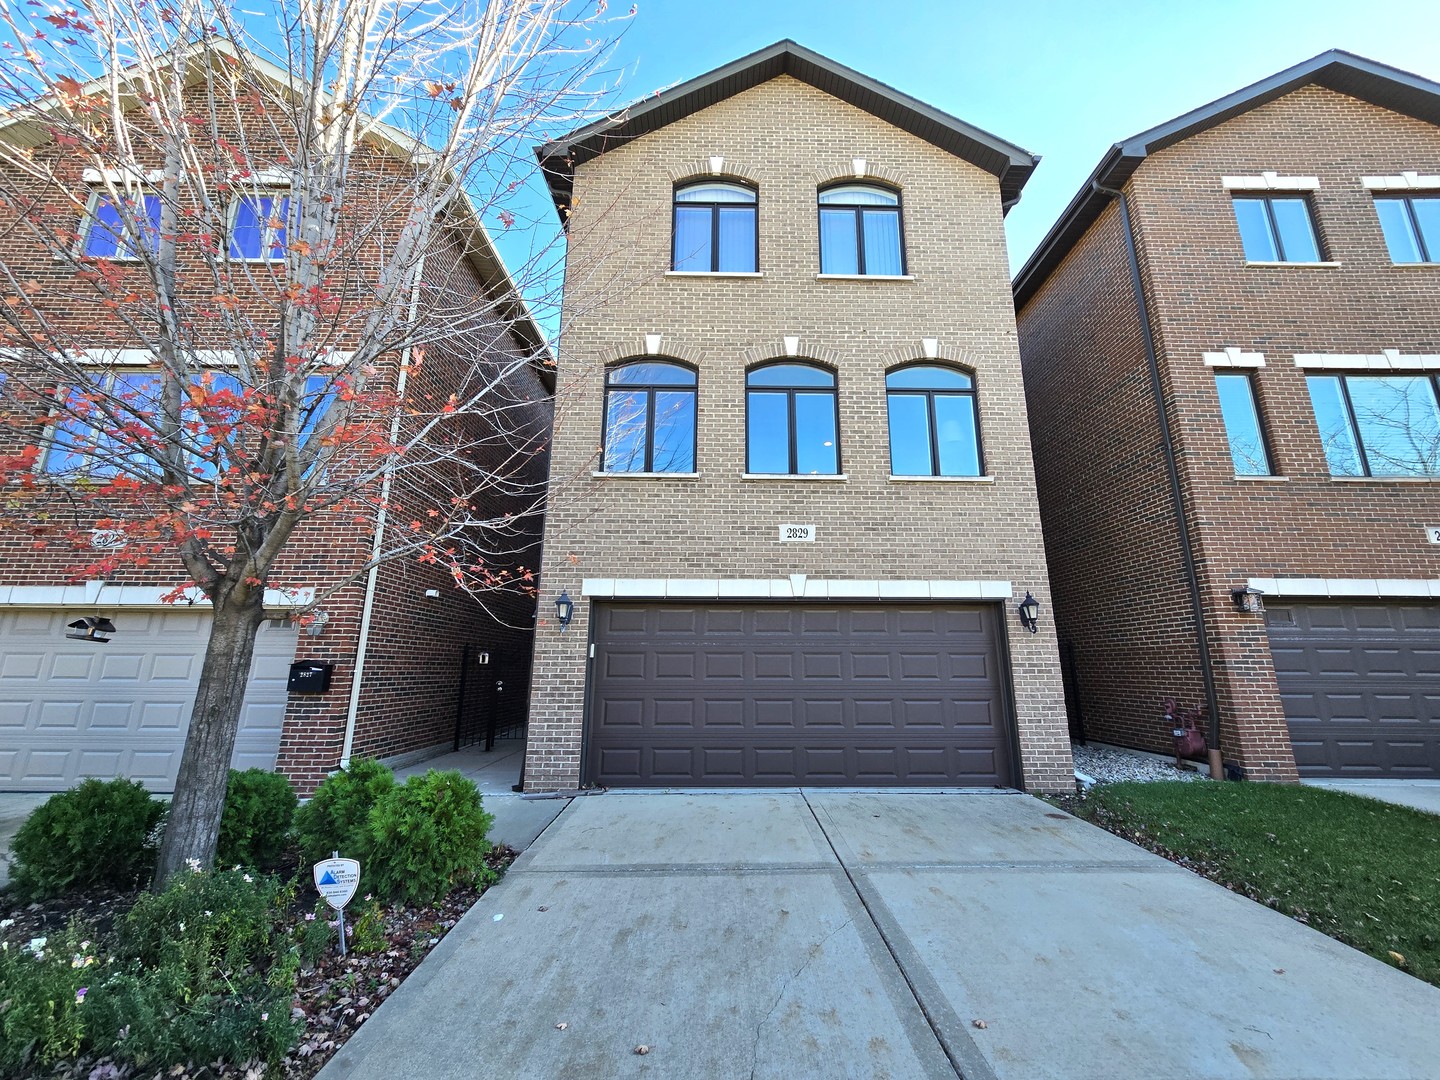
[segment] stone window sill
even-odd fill
[[[741,479],[747,481],[808,481],[831,482],[848,482],[848,474],[764,474],[742,473]]]
[[[858,281],[882,281],[889,282],[916,281],[914,275],[840,274],[817,273],[815,276],[816,280]]]
[[[696,480],[702,475],[697,472],[624,472],[595,470],[591,472],[592,477],[608,479],[665,479]]]
[[[992,484],[996,481],[994,475],[968,476],[943,476],[903,475],[891,474],[889,478],[890,482],[951,483]]]
[[[1417,483],[1421,484],[1432,483],[1440,483],[1440,476],[1330,476],[1331,482],[1349,483]]]
[[[764,272],[687,271],[680,271],[670,270],[665,272],[664,276],[686,278],[727,278],[746,279],[761,278],[765,276]]]
[[[1440,262],[1411,262],[1409,263],[1392,263],[1392,268],[1399,269],[1431,269],[1440,268]]]
[[[1284,268],[1341,268],[1342,263],[1335,261],[1303,262],[1295,261],[1248,261],[1244,264],[1248,267]]]
[[[1291,479],[1286,476],[1265,474],[1267,475],[1247,475],[1237,474],[1233,477],[1236,481],[1247,482],[1287,482]]]

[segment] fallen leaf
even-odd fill
[[[1272,969],[1276,975],[1281,975],[1285,974],[1285,969],[1281,968]]]
[[[650,1046],[643,1044],[636,1046],[633,1052],[637,1055],[646,1055],[650,1053]]]
[[[1407,962],[1405,957],[1401,954],[1393,950],[1389,950],[1388,953],[1390,957],[1394,959],[1397,964],[1401,966],[1405,966]]]
[[[561,1022],[555,1024],[555,1028],[562,1031],[568,1029],[568,1023]]]
[[[985,1029],[989,1027],[986,1021],[982,1019],[974,1019],[972,1022],[972,1026],[978,1029]]]

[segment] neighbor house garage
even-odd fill
[[[110,610],[118,631],[106,644],[66,638],[66,624],[96,612],[97,608],[0,608],[0,791],[60,791],[87,777],[130,777],[154,791],[173,791],[209,631],[210,615],[204,608]],[[232,763],[238,768],[274,768],[287,705],[286,682],[297,639],[293,623],[268,621],[261,625]]]
[[[1266,627],[1280,695],[1299,772],[1303,776],[1440,778],[1440,605],[1420,602],[1353,604],[1324,603],[1284,604],[1277,601],[1266,608]]]

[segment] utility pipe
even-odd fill
[[[1171,430],[1166,408],[1152,325],[1145,296],[1127,198],[1123,190],[1108,188],[1092,180],[1093,190],[1118,200],[1131,274],[1132,291],[1136,300],[1148,368],[1155,400],[1165,462],[1178,530],[1182,557],[1197,634],[1197,642],[1202,679],[1209,715],[1208,752],[1211,779],[1223,780],[1223,758],[1220,748],[1218,699],[1215,687],[1203,608],[1203,600],[1193,553]]]
[[[387,464],[383,474],[378,512],[362,611],[357,650],[339,769],[348,769],[351,757],[368,646],[384,533],[388,517],[388,503],[392,487],[393,468],[387,455]],[[408,344],[402,349],[396,387],[397,408],[392,419],[389,437],[393,447],[398,440],[401,417],[398,404],[405,400],[413,346]],[[418,317],[426,254],[422,252],[419,256],[409,313],[409,322],[412,327]]]

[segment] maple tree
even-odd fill
[[[9,424],[24,435],[0,461],[3,524],[68,555],[73,578],[106,580],[139,569],[175,584],[170,598],[209,601],[213,615],[156,878],[158,884],[189,861],[211,864],[243,696],[268,590],[287,588],[287,546],[318,521],[348,521],[361,539],[354,553],[337,552],[298,614],[392,558],[410,558],[442,568],[471,593],[532,588],[533,569],[517,562],[543,498],[546,430],[515,374],[551,359],[526,305],[510,287],[483,225],[515,226],[518,210],[504,202],[520,186],[530,143],[594,113],[609,18],[603,6],[576,13],[564,0],[281,0],[238,8],[220,2],[100,0],[72,8],[0,1],[0,208],[7,243],[0,264],[0,355]]]

